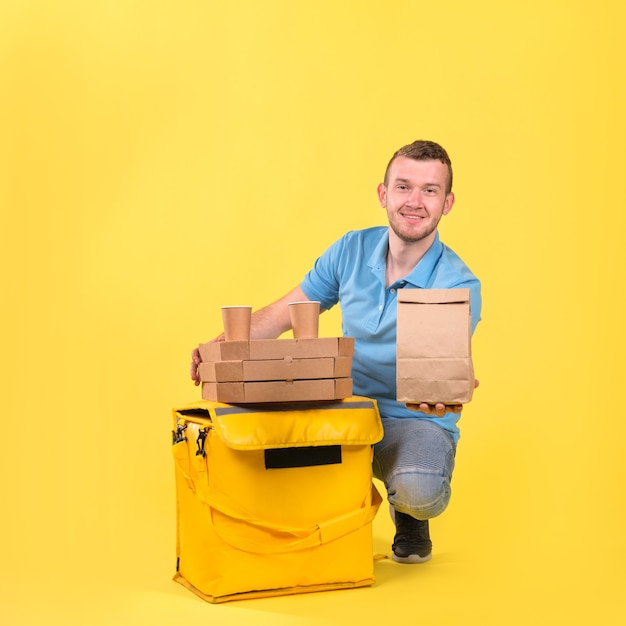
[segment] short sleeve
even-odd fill
[[[313,267],[305,276],[300,286],[309,299],[319,301],[321,308],[327,310],[331,308],[339,302],[340,272],[341,260],[343,256],[345,249],[344,241],[345,237],[343,237],[335,242],[316,260]]]

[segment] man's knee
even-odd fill
[[[388,493],[389,501],[398,511],[408,514],[417,519],[429,519],[440,515],[446,508],[450,499],[451,491],[449,482],[446,478],[436,474],[426,473],[405,472],[396,475],[389,486]]]

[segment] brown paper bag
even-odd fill
[[[474,388],[474,375],[471,351],[470,289],[466,288],[453,289],[398,289],[397,342],[397,401],[413,404],[426,403],[462,404],[471,401]]]

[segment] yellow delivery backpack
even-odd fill
[[[363,586],[373,584],[373,552],[371,523],[382,500],[371,480],[372,445],[382,439],[383,431],[375,400],[356,397],[334,402],[236,406],[203,400],[174,410],[173,448],[177,503],[177,572],[173,578],[209,602]]]

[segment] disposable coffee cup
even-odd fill
[[[302,339],[317,338],[319,331],[320,302],[316,301],[304,301],[302,302],[293,302],[288,304],[294,339]]]
[[[226,341],[250,341],[251,320],[252,306],[221,306],[224,331],[224,336]]]

